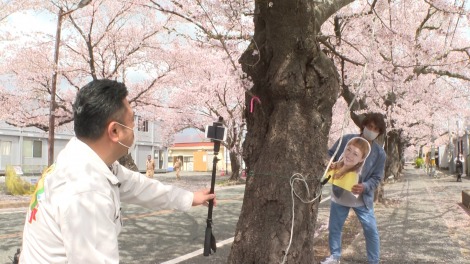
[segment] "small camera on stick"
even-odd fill
[[[223,120],[220,116],[218,122],[214,122],[212,126],[206,126],[205,130],[205,134],[206,138],[219,141],[225,141],[227,136],[227,132],[225,128],[225,127],[222,126],[222,122]]]

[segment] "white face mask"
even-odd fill
[[[135,148],[136,138],[135,134],[134,129],[131,128],[118,122],[115,122],[122,126],[128,129],[132,130],[133,134],[133,144],[132,142],[131,146],[128,146],[119,141],[118,140],[118,144],[119,144],[127,148],[128,149],[127,154],[131,154]]]
[[[368,127],[364,127],[363,132],[362,134],[365,139],[369,141],[372,141],[376,139],[379,134],[380,133],[372,131],[368,129],[366,128]]]

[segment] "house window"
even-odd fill
[[[138,130],[144,132],[148,132],[149,130],[149,124],[148,120],[143,120],[139,119],[139,121]]]
[[[32,158],[30,157],[37,158],[41,158],[42,156],[42,141],[38,140],[25,140],[24,142],[23,149],[24,157],[27,157]]]
[[[0,155],[5,156],[10,156],[11,152],[11,148],[12,142],[10,141],[1,141],[0,144]]]

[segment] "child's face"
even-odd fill
[[[358,147],[355,146],[350,144],[350,145],[347,146],[344,153],[344,165],[349,166],[354,166],[363,160],[363,154]]]

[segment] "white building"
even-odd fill
[[[0,174],[3,175],[7,165],[11,165],[20,167],[24,174],[40,174],[45,167],[46,169],[48,162],[48,133],[34,127],[22,128],[12,126],[3,121],[0,121]],[[159,135],[161,130],[157,124],[152,122],[135,120],[138,125],[138,131],[136,135],[136,146],[132,154],[132,156],[139,170],[144,172],[146,168],[146,160],[148,155],[153,155],[156,167],[156,172],[166,172],[168,167],[168,149],[163,144]],[[54,151],[54,161],[59,153],[67,143],[74,135],[72,124],[56,128],[55,134]]]

